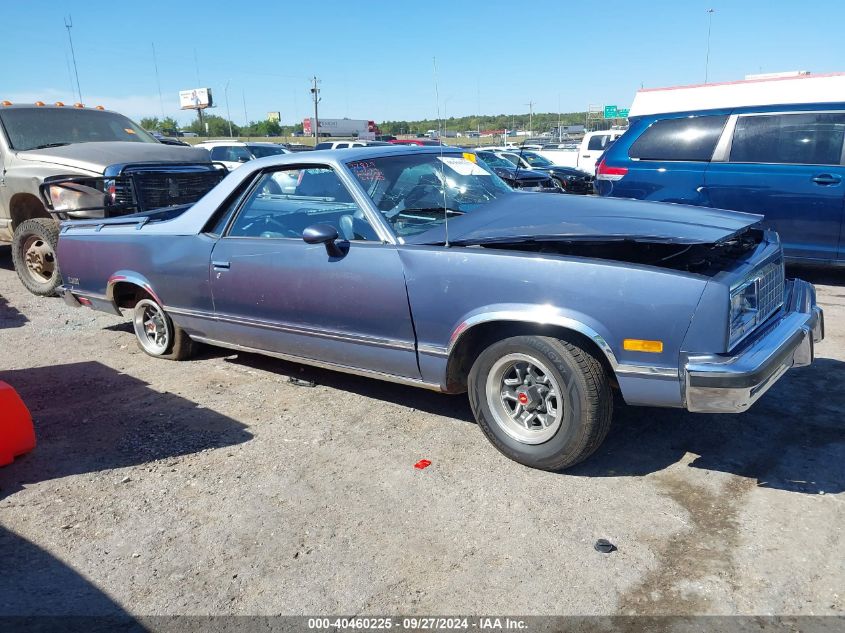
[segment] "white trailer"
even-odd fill
[[[845,73],[835,73],[814,75],[803,71],[788,73],[760,76],[738,81],[660,88],[642,89],[637,92],[630,109],[629,117],[662,113],[749,106],[808,103],[840,102],[845,100]]]
[[[337,137],[351,137],[368,134],[368,133],[377,134],[378,128],[373,120],[358,120],[345,118],[341,119],[329,119],[319,118],[319,134],[322,138],[324,136]],[[303,119],[303,130],[306,135],[313,135],[314,125],[314,117]]]

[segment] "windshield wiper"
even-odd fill
[[[59,142],[57,143],[50,143],[36,146],[30,149],[41,149],[57,147],[69,145],[71,143],[65,142]]]

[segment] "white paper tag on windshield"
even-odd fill
[[[439,157],[437,158],[454,171],[460,175],[479,175],[488,176],[491,174],[478,165],[461,157]]]

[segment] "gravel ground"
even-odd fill
[[[316,614],[325,613],[480,614],[842,614],[845,609],[845,572],[842,565],[845,473],[845,331],[840,322],[845,304],[845,272],[796,271],[817,284],[827,319],[827,339],[818,346],[815,366],[790,372],[748,413],[741,416],[695,415],[673,410],[621,408],[607,442],[590,461],[563,475],[522,468],[497,453],[475,426],[465,396],[449,396],[207,347],[198,359],[183,363],[152,360],[138,350],[127,319],[68,307],[59,300],[35,298],[23,289],[12,270],[8,247],[0,247],[0,378],[16,387],[33,412],[39,444],[35,451],[0,471],[0,614]],[[596,538],[610,539],[619,549],[607,556],[592,549]],[[315,380],[314,388],[290,384],[289,375]],[[425,471],[412,467],[422,457],[433,462]]]

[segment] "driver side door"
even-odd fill
[[[298,358],[413,378],[419,378],[415,340],[402,265],[394,245],[382,243],[343,183],[329,167],[269,171],[263,174],[236,210],[212,252],[210,275],[214,303],[216,335],[221,342]],[[339,231],[342,255],[332,256],[323,244],[306,244],[301,237],[304,229],[315,224],[329,224]]]

